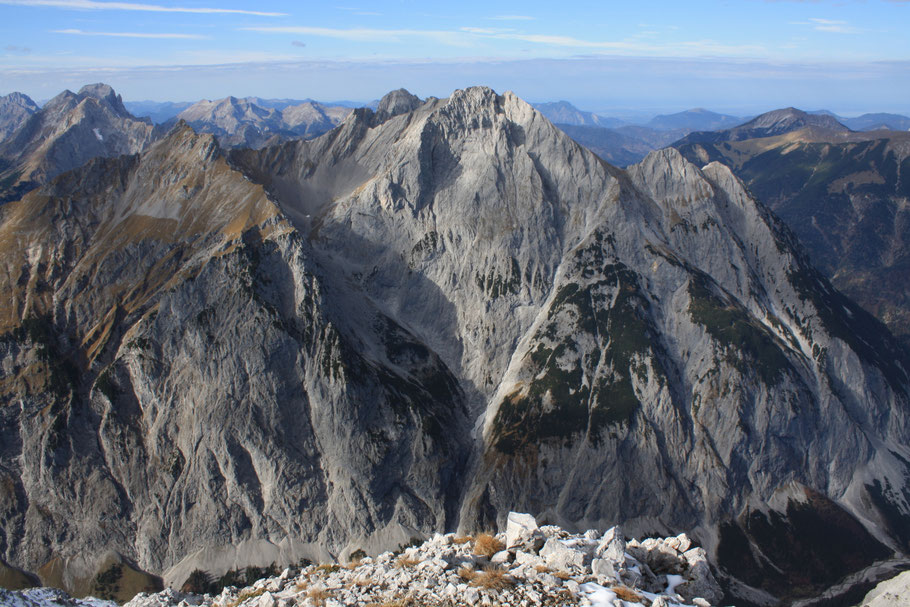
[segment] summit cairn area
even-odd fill
[[[225,587],[218,595],[189,595],[169,590],[155,594],[138,594],[127,607],[166,607],[179,604],[226,607],[336,607],[344,605],[431,606],[477,605],[530,606],[569,605],[666,607],[688,605],[703,607],[718,604],[723,595],[712,574],[703,548],[694,547],[685,533],[675,537],[625,541],[620,528],[572,534],[555,525],[538,526],[533,516],[510,512],[505,532],[462,537],[452,533],[434,536],[420,545],[357,560],[345,565],[308,565],[295,574],[286,569],[280,576],[261,579],[248,588]]]

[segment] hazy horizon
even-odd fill
[[[625,7],[573,0],[554,5],[535,1],[484,3],[473,0],[456,5],[405,0],[384,5],[306,6],[285,0],[265,0],[254,5],[234,0],[212,5],[194,0],[162,0],[153,4],[91,0],[0,0],[0,26],[5,44],[0,51],[0,94],[20,91],[39,101],[92,82],[106,82],[128,101],[195,101],[229,96],[246,97],[371,101],[396,88],[405,88],[421,97],[446,97],[455,89],[484,84],[501,93],[510,89],[529,102],[568,100],[582,110],[611,115],[633,112],[643,115],[672,113],[696,107],[743,117],[790,105],[805,110],[825,109],[846,117],[872,112],[910,113],[910,40],[902,26],[910,21],[910,2],[903,0],[838,1],[760,0],[704,0],[683,4],[660,0]]]

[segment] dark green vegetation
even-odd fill
[[[769,385],[777,383],[790,365],[789,361],[781,348],[782,344],[778,340],[768,329],[756,321],[733,298],[723,299],[717,294],[710,278],[702,274],[694,274],[688,288],[690,299],[689,311],[693,320],[705,327],[708,332],[724,349],[728,362],[745,374],[753,368],[763,382]]]
[[[123,574],[122,568],[120,564],[114,564],[107,569],[97,574],[95,578],[91,594],[96,597],[111,600],[120,592],[119,582]]]
[[[258,580],[263,578],[277,576],[282,570],[273,562],[269,567],[249,567],[228,571],[223,575],[216,578],[209,573],[199,569],[194,570],[184,582],[180,588],[181,592],[190,592],[198,594],[220,594],[223,589],[230,586],[240,588],[251,586]],[[302,561],[294,567],[298,570],[311,564],[307,561]]]
[[[494,269],[490,269],[486,275],[477,274],[476,279],[478,287],[488,295],[491,299],[495,299],[501,296],[518,293],[521,286],[521,272],[517,260],[511,257],[510,271],[508,276],[503,276],[498,273]]]
[[[910,156],[906,155],[907,134],[888,132],[869,135],[869,140],[833,143],[808,141],[785,138],[760,145],[752,141],[688,144],[678,146],[685,157],[694,162],[719,161],[731,167],[759,200],[773,209],[795,233],[808,251],[814,265],[821,269],[834,285],[886,324],[905,345],[910,344],[910,244],[910,211],[905,203],[910,196]]]
[[[635,374],[642,383],[648,381],[648,369],[645,359],[650,359],[653,370],[664,374],[655,354],[656,334],[648,319],[649,303],[640,290],[637,274],[620,264],[609,264],[598,270],[599,280],[585,285],[573,281],[559,289],[550,306],[547,321],[534,336],[536,344],[523,361],[531,379],[525,387],[508,396],[501,405],[494,422],[494,446],[502,453],[513,454],[524,448],[546,441],[570,442],[583,433],[590,442],[597,444],[605,427],[629,421],[640,405],[631,381]]]
[[[844,576],[889,556],[892,552],[870,535],[856,519],[824,496],[806,489],[807,497],[805,501],[790,500],[785,513],[752,511],[722,526],[717,554],[718,563],[722,569],[750,585],[763,589],[777,596],[789,589],[789,595],[782,597],[792,599],[814,596],[841,580]]]

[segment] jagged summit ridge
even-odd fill
[[[10,200],[70,169],[80,166],[93,158],[137,153],[145,148],[152,140],[153,127],[149,121],[136,118],[125,109],[119,96],[108,85],[96,84],[83,87],[78,94],[67,91],[62,92],[36,111],[0,144],[0,156],[6,163],[0,176],[8,183],[0,194],[0,199]]]
[[[117,114],[125,117],[134,118],[124,106],[120,95],[116,93],[111,86],[103,83],[95,83],[97,84],[86,85],[81,88],[77,94],[78,97],[92,97],[104,103],[113,111]]]
[[[908,439],[906,358],[891,337],[813,271],[790,233],[720,164],[697,168],[672,151],[659,152],[624,172],[577,145],[517,96],[477,86],[379,121],[363,109],[318,139],[213,155],[206,139],[184,128],[171,135],[193,143],[155,147],[142,156],[105,161],[70,174],[10,207],[2,229],[23,235],[26,220],[66,208],[72,220],[32,225],[27,245],[7,253],[18,273],[0,279],[11,294],[3,362],[10,371],[5,412],[25,443],[5,442],[0,455],[10,482],[29,499],[3,510],[6,562],[33,571],[55,557],[74,564],[75,546],[110,547],[140,566],[171,579],[179,572],[261,557],[285,561],[391,546],[419,533],[501,527],[512,507],[577,530],[623,523],[630,533],[690,531],[727,579],[742,578],[763,601],[798,587],[816,589],[907,546],[901,531]],[[776,540],[808,517],[814,527],[793,536],[827,561],[798,563]],[[46,491],[55,478],[71,483],[90,469],[99,471],[91,497]],[[128,521],[106,533],[80,524],[74,512],[124,512]],[[70,376],[40,357],[45,348],[77,367]],[[22,514],[38,504],[52,515],[39,528]],[[86,182],[92,184],[90,204],[69,205]],[[45,542],[45,525],[79,541]],[[105,228],[108,215],[135,226],[131,231]],[[53,450],[50,468],[26,455]]]
[[[205,100],[195,103],[178,114],[177,118],[185,120],[198,131],[213,133],[218,137],[221,145],[228,147],[250,147],[257,148],[286,139],[312,138],[334,128],[350,113],[351,109],[338,106],[327,106],[319,103],[308,101],[298,105],[289,105],[279,109],[260,105],[262,101],[256,98],[237,98],[233,96],[213,101]]]

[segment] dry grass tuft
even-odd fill
[[[412,596],[407,596],[405,597],[401,597],[381,602],[368,603],[365,607],[425,607],[425,605],[418,603]]]
[[[330,574],[338,571],[342,568],[336,564],[321,564],[315,568],[314,573],[319,574]]]
[[[462,536],[453,538],[453,543],[456,545],[461,545],[466,544],[474,540],[472,536]]]
[[[495,538],[492,534],[486,533],[479,533],[474,540],[474,554],[477,555],[489,558],[505,548],[504,544]]]
[[[265,593],[265,588],[258,588],[256,589],[250,588],[241,591],[235,599],[229,603],[229,607],[235,607],[247,600],[261,595]]]
[[[611,589],[620,600],[637,603],[642,603],[642,597],[628,587],[622,586],[616,586]]]
[[[313,588],[308,591],[307,596],[310,599],[318,606],[322,606],[326,599],[330,598],[331,594],[329,590],[322,588]]]
[[[478,587],[490,590],[503,590],[514,586],[515,582],[507,573],[505,570],[497,567],[488,567],[481,572],[477,573],[470,582],[472,586]]]
[[[542,574],[549,573],[552,571],[548,566],[544,565],[538,565],[534,567],[537,572]]]
[[[309,585],[309,580],[307,579],[301,579],[296,581],[295,586],[298,591],[302,591],[307,589]]]
[[[413,567],[420,563],[419,559],[412,558],[404,556],[401,556],[396,562],[396,568],[408,568]]]
[[[355,579],[355,585],[362,588],[372,585],[373,581],[369,578],[362,577]]]
[[[463,566],[456,571],[456,574],[462,579],[468,582],[472,581],[477,575],[477,571],[473,567],[467,566]]]
[[[564,571],[558,571],[551,574],[558,579],[565,581],[571,578],[570,574]]]

